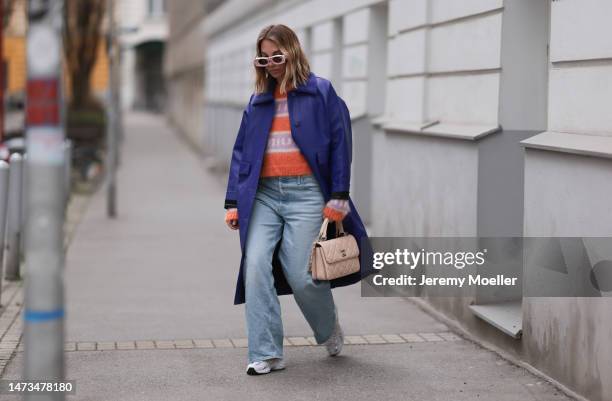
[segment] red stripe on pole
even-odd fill
[[[26,123],[28,126],[37,125],[59,125],[60,120],[58,96],[58,89],[59,83],[57,79],[30,79],[27,84],[27,100]]]

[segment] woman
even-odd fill
[[[242,257],[234,304],[245,303],[248,340],[248,374],[257,375],[284,368],[283,355],[283,329],[278,295],[292,294],[313,331],[317,344],[324,344],[330,356],[338,355],[342,349],[343,337],[331,288],[356,283],[362,278],[360,272],[329,281],[313,280],[307,268],[312,244],[316,239],[324,217],[336,222],[342,220],[345,231],[354,235],[358,242],[368,236],[349,196],[351,153],[351,130],[349,113],[344,102],[336,93],[330,82],[313,74],[294,32],[285,25],[272,25],[263,29],[257,39],[255,64],[256,76],[255,90],[244,112],[232,154],[225,204],[226,212],[225,221],[231,229],[240,229]]]

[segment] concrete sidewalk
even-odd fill
[[[565,400],[569,399],[540,379],[481,348],[450,333],[448,328],[400,298],[361,298],[359,285],[333,290],[348,343],[340,357],[328,358],[323,347],[313,345],[309,328],[291,296],[281,297],[286,343],[287,370],[261,377],[246,376],[244,305],[232,305],[239,260],[238,232],[227,229],[223,221],[224,184],[205,170],[202,163],[160,117],[146,114],[127,114],[126,138],[118,181],[118,219],[107,219],[104,188],[94,195],[69,247],[65,274],[67,311],[66,321],[67,379],[76,381],[77,395],[67,399],[90,400],[310,400],[509,400]],[[8,365],[2,379],[20,379],[24,354],[19,351]],[[12,396],[0,396],[0,399],[17,399]]]

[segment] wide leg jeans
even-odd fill
[[[280,304],[274,285],[272,266],[273,253],[277,242],[281,240],[280,250],[278,255],[286,278],[293,291],[294,298],[312,330],[316,341],[319,345],[329,338],[335,326],[335,306],[329,282],[325,281],[313,280],[308,270],[308,262],[312,245],[316,239],[323,220],[322,213],[325,202],[317,181],[312,175],[298,176],[266,177],[260,178],[250,219],[245,252],[245,289],[246,301],[245,305],[248,340],[248,363],[274,358],[283,358],[283,329]]]

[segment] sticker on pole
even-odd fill
[[[64,139],[62,130],[58,127],[29,127],[27,130],[27,145],[28,163],[58,165],[64,164]]]
[[[58,98],[59,94],[58,87],[58,79],[30,79],[27,84],[27,99],[26,122],[27,126],[40,125],[59,125],[59,103]]]

